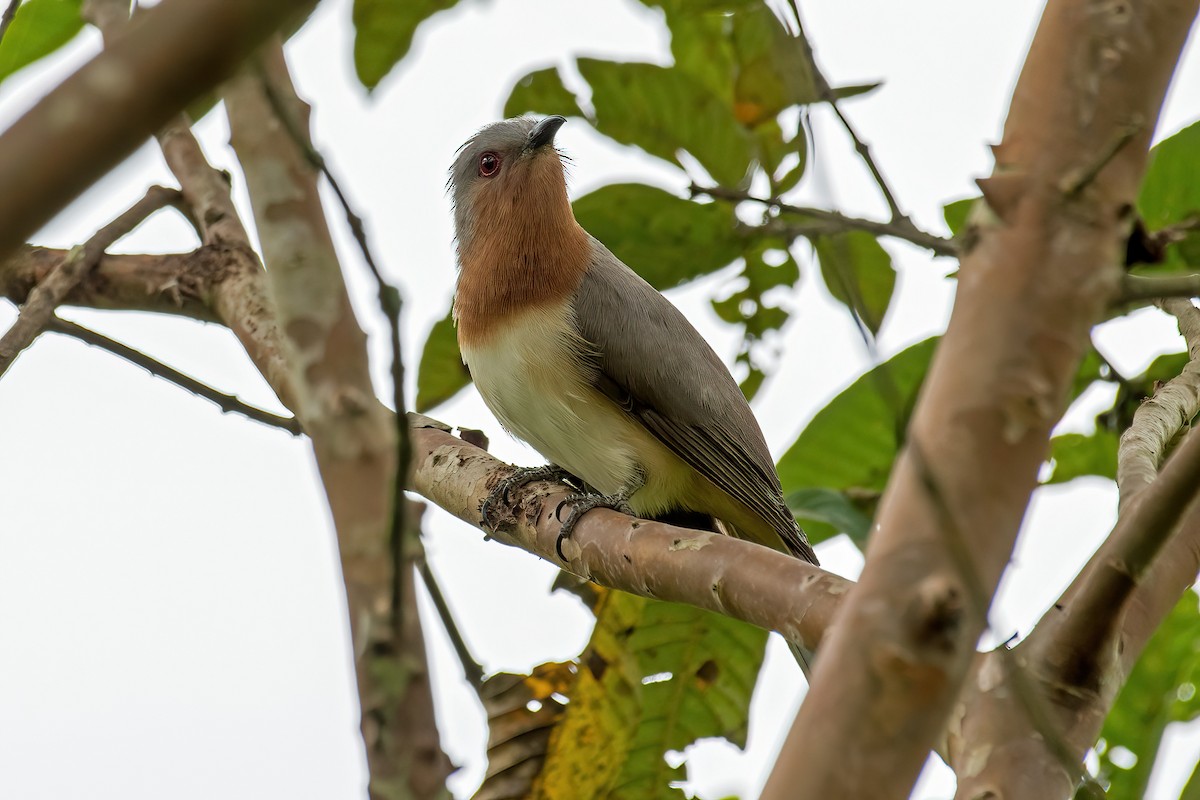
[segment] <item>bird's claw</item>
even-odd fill
[[[549,480],[567,483],[573,478],[569,473],[553,465],[546,465],[538,467],[518,467],[509,476],[498,483],[480,505],[481,525],[495,531],[499,523],[492,520],[493,511],[496,506],[512,508],[512,492],[532,482],[543,480]]]
[[[588,493],[590,494],[572,494],[563,499],[555,508],[554,516],[561,524],[560,532],[556,541],[556,553],[563,562],[569,561],[563,550],[563,541],[570,539],[576,525],[585,513],[595,508],[608,508],[632,516],[636,516],[628,504],[628,496],[623,493],[605,495]],[[571,505],[571,509],[565,521],[560,517],[563,506]]]

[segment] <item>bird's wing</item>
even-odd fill
[[[593,254],[590,266],[577,291],[574,308],[580,335],[594,348],[596,369],[593,378],[597,388],[620,405],[684,461],[726,493],[750,508],[774,529],[791,552],[810,561],[815,560],[782,497],[781,486],[759,426],[733,377],[708,344],[675,306],[593,239]]]

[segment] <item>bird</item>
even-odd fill
[[[519,470],[485,501],[482,515],[514,486],[550,476],[563,477],[584,489],[567,497],[572,509],[562,527],[558,551],[580,517],[594,507],[615,508],[642,518],[663,520],[740,537],[818,564],[818,558],[784,500],[781,485],[760,426],[728,368],[682,312],[577,223],[568,195],[563,160],[554,139],[566,119],[558,115],[537,119],[521,117],[495,122],[474,133],[458,150],[447,182],[453,208],[458,270],[453,313],[460,352],[481,397],[506,430],[548,459],[549,466]]]

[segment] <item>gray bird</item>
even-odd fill
[[[591,507],[605,506],[719,531],[784,551],[817,565],[816,555],[783,500],[780,483],[761,431],[741,391],[724,364],[680,311],[577,224],[568,198],[561,158],[553,143],[564,117],[552,116],[538,121],[520,117],[485,126],[460,148],[450,176],[460,268],[454,308],[459,346],[479,393],[504,427],[595,492],[575,495],[563,534]],[[524,482],[545,472],[523,471],[513,481]]]

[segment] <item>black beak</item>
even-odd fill
[[[535,150],[553,142],[555,136],[560,127],[566,122],[566,118],[559,115],[553,115],[545,118],[537,123],[530,132],[526,150]]]

